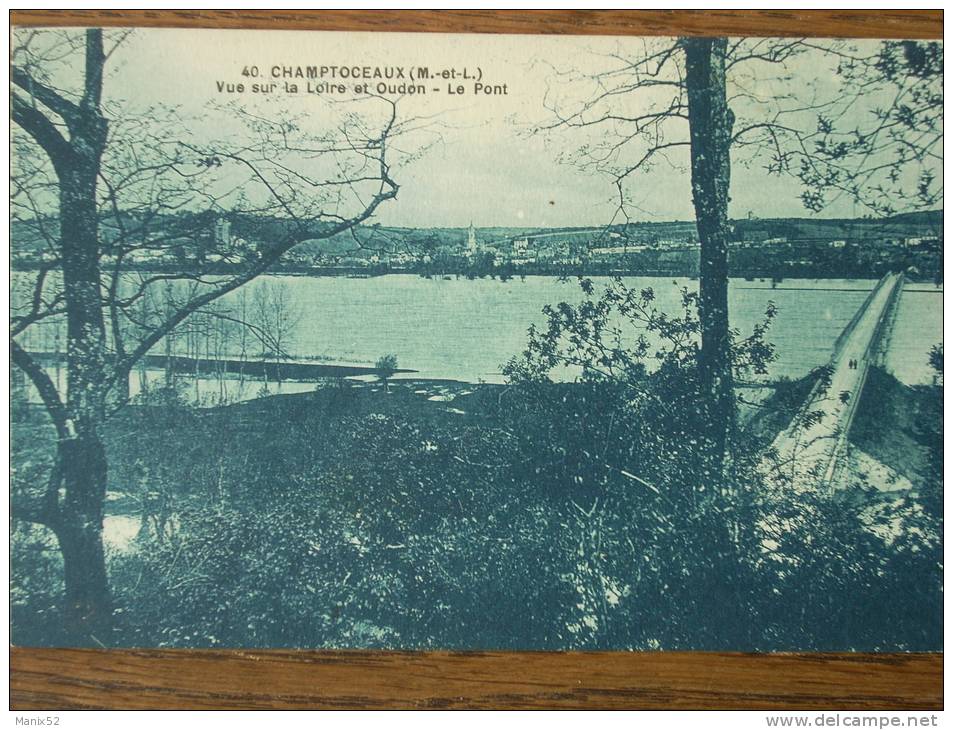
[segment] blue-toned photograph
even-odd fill
[[[14,27],[12,32],[10,212],[11,628],[13,645],[65,647],[390,649],[405,650],[820,651],[913,652],[942,650],[943,402],[943,43],[844,39],[475,35],[286,31]]]

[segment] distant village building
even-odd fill
[[[134,250],[127,255],[127,259],[131,262],[136,263],[149,263],[156,262],[164,258],[163,252],[159,250],[143,248]]]
[[[525,256],[529,248],[529,239],[524,237],[524,238],[513,239],[513,254],[518,257]]]
[[[476,236],[476,232],[473,224],[471,220],[468,231],[467,250],[468,256],[473,256],[478,252],[479,248],[478,242]]]
[[[231,242],[230,227],[230,221],[224,217],[216,219],[213,230],[214,243],[228,246]]]
[[[590,249],[590,253],[595,256],[620,255],[631,253],[641,253],[647,250],[649,246],[643,245],[630,245],[626,246],[602,247],[597,247]]]

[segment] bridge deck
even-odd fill
[[[777,461],[771,460],[770,467],[779,479],[788,480],[797,489],[830,488],[837,467],[846,445],[846,440],[869,368],[878,355],[880,340],[903,283],[903,274],[888,274],[882,279],[838,340],[830,363],[831,375],[829,387],[815,387],[805,405],[786,430],[779,434],[772,445]],[[850,367],[850,361],[856,361],[856,367]]]

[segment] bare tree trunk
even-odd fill
[[[67,333],[67,428],[57,447],[65,491],[56,519],[56,530],[61,546],[65,564],[66,628],[82,644],[109,643],[112,612],[106,573],[102,536],[107,464],[100,430],[105,418],[107,355],[100,285],[97,198],[96,191],[102,153],[106,142],[107,125],[99,109],[104,59],[101,31],[87,31],[86,58],[86,93],[69,120],[71,135],[69,146],[53,159],[60,185],[60,231],[64,298],[66,305]]]
[[[167,315],[146,330],[131,351],[120,353],[121,329],[113,329],[113,353],[106,338],[103,306],[118,314],[116,291],[103,286],[100,258],[97,184],[109,189],[108,175],[100,179],[101,163],[107,140],[107,123],[101,108],[105,59],[102,29],[85,30],[85,67],[81,94],[65,94],[34,74],[30,64],[11,66],[11,119],[44,153],[54,167],[59,195],[58,267],[62,272],[63,306],[66,316],[66,393],[65,400],[43,367],[11,336],[11,356],[36,387],[57,432],[56,466],[48,482],[41,514],[24,512],[24,518],[52,526],[58,537],[65,563],[66,624],[73,634],[70,644],[109,644],[112,612],[103,547],[103,516],[107,479],[107,462],[103,438],[108,395],[116,384],[122,394],[133,366],[166,336],[166,381],[175,384],[175,353],[170,334],[194,313],[263,273],[294,245],[314,236],[330,238],[367,220],[382,203],[395,197],[399,186],[390,178],[385,158],[386,143],[396,120],[396,106],[379,137],[356,151],[366,158],[368,148],[378,149],[380,187],[359,213],[350,217],[320,213],[296,217],[288,201],[276,195],[276,204],[297,219],[288,234],[247,264],[245,270],[179,304],[167,300]],[[186,333],[186,347],[199,358],[199,336],[193,331]],[[41,281],[37,301],[43,304]],[[54,314],[52,303],[43,316]],[[117,206],[114,212],[118,221],[122,215]]]
[[[742,616],[746,608],[735,574],[737,544],[732,540],[734,515],[725,508],[724,498],[727,488],[723,477],[728,436],[734,424],[735,410],[730,347],[728,296],[728,214],[730,171],[730,147],[734,116],[727,104],[725,65],[727,39],[690,38],[684,40],[691,152],[692,193],[700,244],[699,309],[701,340],[698,367],[703,438],[703,451],[698,462],[701,470],[697,486],[704,488],[703,501],[717,500],[718,509],[704,508],[702,518],[697,526],[701,544],[711,551],[712,568],[710,574],[720,576],[716,585],[711,586],[705,606],[705,616]],[[718,645],[744,645],[744,622],[715,622],[712,628],[720,635],[712,637]]]
[[[60,322],[54,322],[54,348],[55,376],[55,382],[58,391],[62,391],[62,371],[60,333]]]
[[[131,397],[130,375],[126,373],[125,377],[120,377],[115,381],[114,390],[114,397],[117,402],[123,404],[128,403]]]
[[[243,390],[245,379],[245,366],[247,359],[247,346],[248,332],[247,327],[241,326],[238,331],[238,335],[240,339],[240,359],[239,374],[239,393]],[[242,288],[239,292],[240,320],[243,323],[248,321],[247,303],[247,288]]]
[[[704,460],[705,481],[717,486],[723,468],[727,437],[734,419],[734,407],[728,315],[728,213],[730,170],[730,145],[734,116],[727,104],[725,66],[727,39],[690,38],[684,40],[691,150],[692,193],[698,232],[701,245],[699,286],[699,312],[701,332],[701,348],[699,360],[699,379],[708,445]]]
[[[64,560],[65,606],[65,626],[72,639],[80,645],[109,645],[112,621],[112,609],[108,585],[102,537],[107,468],[104,445],[94,432],[62,443],[60,448],[66,497],[61,505],[54,527]]]
[[[103,515],[106,487],[106,460],[100,430],[105,418],[105,376],[106,371],[105,332],[100,301],[95,183],[98,172],[99,153],[91,152],[89,156],[76,155],[73,171],[62,185],[61,204],[64,295],[67,305],[67,406],[72,432],[67,440],[60,442],[59,452],[62,459],[65,496],[60,508],[57,531],[64,557],[67,629],[82,643],[108,642],[111,619],[111,604],[106,576],[102,539]]]
[[[165,384],[167,388],[172,387],[173,383],[172,345],[173,339],[172,332],[164,338],[165,358]]]

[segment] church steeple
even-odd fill
[[[469,253],[476,253],[478,246],[475,230],[472,220],[471,220],[468,231],[467,249]]]

